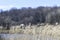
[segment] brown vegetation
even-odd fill
[[[10,30],[6,33],[12,34],[16,34],[14,33],[19,34],[25,34],[38,35],[46,35],[55,37],[59,36],[60,38],[60,25],[52,25],[46,24],[45,26],[41,26],[37,27],[37,25],[33,25],[30,27],[31,26],[26,26],[24,30],[24,28],[22,29],[21,30],[20,26],[15,26],[15,28],[10,28]],[[4,29],[3,31],[5,32]],[[2,32],[1,30],[0,32]]]

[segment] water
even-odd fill
[[[60,40],[60,38],[58,37],[54,38],[51,36],[45,36],[37,35],[33,35],[21,34],[0,34],[3,39],[4,40]]]

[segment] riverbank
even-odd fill
[[[60,38],[58,37],[47,36],[46,34],[46,36],[38,35],[34,35],[22,34],[0,34],[1,36],[0,40],[2,39],[3,40],[60,40]]]
[[[0,30],[0,34],[23,34],[36,35],[40,35],[40,34],[44,36],[46,35],[49,36],[56,37],[60,37],[60,25],[47,25],[49,24],[42,26],[37,27],[39,26],[35,25],[34,25],[30,27],[28,26],[27,25],[25,29],[23,29],[19,28],[7,30]]]

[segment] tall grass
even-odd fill
[[[23,36],[21,39],[20,37],[12,38],[12,37],[7,40],[19,40],[20,39],[20,40],[30,40],[31,38],[26,35],[32,35],[31,37],[34,38],[34,40],[35,40],[36,37],[36,40],[47,40],[47,37],[48,39],[52,39],[53,40],[53,37],[55,39],[56,38],[56,40],[60,39],[60,25],[55,25],[55,26],[54,25],[49,25],[49,24],[47,24],[43,26],[40,26],[38,27],[38,25],[32,25],[32,26],[30,26],[29,25],[25,27],[25,29],[22,29],[19,26],[16,26],[15,28],[10,28],[9,32],[10,34],[15,34],[16,33],[16,34],[24,34],[25,36],[22,35]],[[3,39],[1,39],[1,37],[0,38],[1,40],[3,40]],[[33,37],[32,36],[33,36]],[[28,37],[28,38],[27,38]]]
[[[45,26],[41,26],[37,27],[37,25],[34,25],[30,27],[31,26],[26,26],[26,28],[24,29],[19,28],[11,29],[10,28],[10,33],[17,33],[30,34],[35,35],[39,34],[43,35],[47,35],[55,37],[59,36],[60,38],[60,25],[55,25],[57,26],[51,25],[46,24]]]

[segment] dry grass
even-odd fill
[[[47,25],[43,26],[37,27],[37,25],[34,25],[30,27],[28,26],[27,25],[25,29],[17,28],[13,29],[12,27],[9,31],[9,33],[17,33],[30,34],[34,35],[38,34],[40,35],[40,34],[44,36],[47,35],[55,37],[59,36],[60,38],[60,25],[55,25],[57,26],[51,25],[45,24]]]
[[[16,38],[10,38],[6,40],[31,40],[32,39],[32,40],[40,40],[41,39],[41,40],[47,40],[47,38],[48,38],[48,40],[50,40],[50,38],[49,37],[53,37],[51,38],[52,40],[55,40],[54,38],[56,38],[56,40],[58,40],[59,39],[60,40],[60,25],[56,25],[55,27],[54,25],[48,25],[47,23],[45,26],[40,26],[40,27],[37,27],[37,25],[34,25],[30,27],[29,26],[26,26],[26,28],[25,29],[22,29],[18,27],[18,28],[12,28],[9,30],[9,33],[11,33],[11,34],[15,34],[15,33],[18,34],[19,33],[19,34],[25,34],[25,36],[22,35],[21,37],[16,37]],[[26,35],[32,35],[31,38]],[[48,36],[50,36],[48,37]],[[33,39],[32,39],[33,38]],[[35,39],[36,38],[36,39]]]

